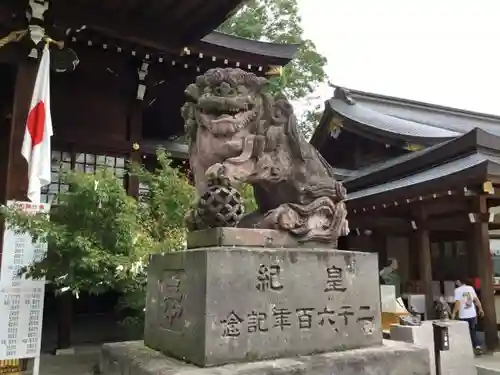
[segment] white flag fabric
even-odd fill
[[[50,104],[50,52],[48,46],[46,45],[41,59],[35,83],[22,146],[21,153],[28,163],[28,186],[27,195],[29,200],[36,203],[40,203],[41,195],[41,188],[51,183],[51,139],[53,132]]]

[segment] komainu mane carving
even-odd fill
[[[292,106],[282,94],[274,97],[267,93],[267,80],[239,69],[221,68],[207,71],[185,90],[189,99],[182,109],[189,141],[190,162],[196,186],[200,199],[197,206],[191,213],[188,220],[191,230],[217,226],[233,226],[275,229],[287,231],[301,242],[313,241],[335,244],[338,237],[348,233],[344,200],[347,193],[342,185],[334,179],[333,170],[312,145],[301,139],[297,129],[297,122]],[[237,189],[243,183],[252,184],[259,211],[243,216],[242,202]]]

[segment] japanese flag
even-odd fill
[[[50,105],[50,52],[48,46],[45,46],[39,67],[35,83],[22,146],[21,153],[28,163],[28,184],[27,195],[29,200],[33,202],[40,203],[41,188],[51,183],[51,137],[53,133]]]

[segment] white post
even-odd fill
[[[33,373],[32,375],[39,375],[40,369],[40,353],[38,356],[34,358]]]

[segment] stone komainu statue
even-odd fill
[[[347,214],[344,202],[346,192],[342,184],[334,179],[333,170],[314,147],[302,139],[297,130],[297,121],[291,105],[283,95],[272,96],[267,92],[268,80],[239,69],[210,69],[186,89],[188,100],[182,109],[189,143],[190,162],[198,194],[201,198],[188,217],[189,226],[192,230],[218,226],[236,226],[284,230],[297,237],[300,242],[310,241],[336,244],[337,238],[348,233]],[[259,212],[243,215],[242,201],[237,189],[241,183],[252,184]]]

